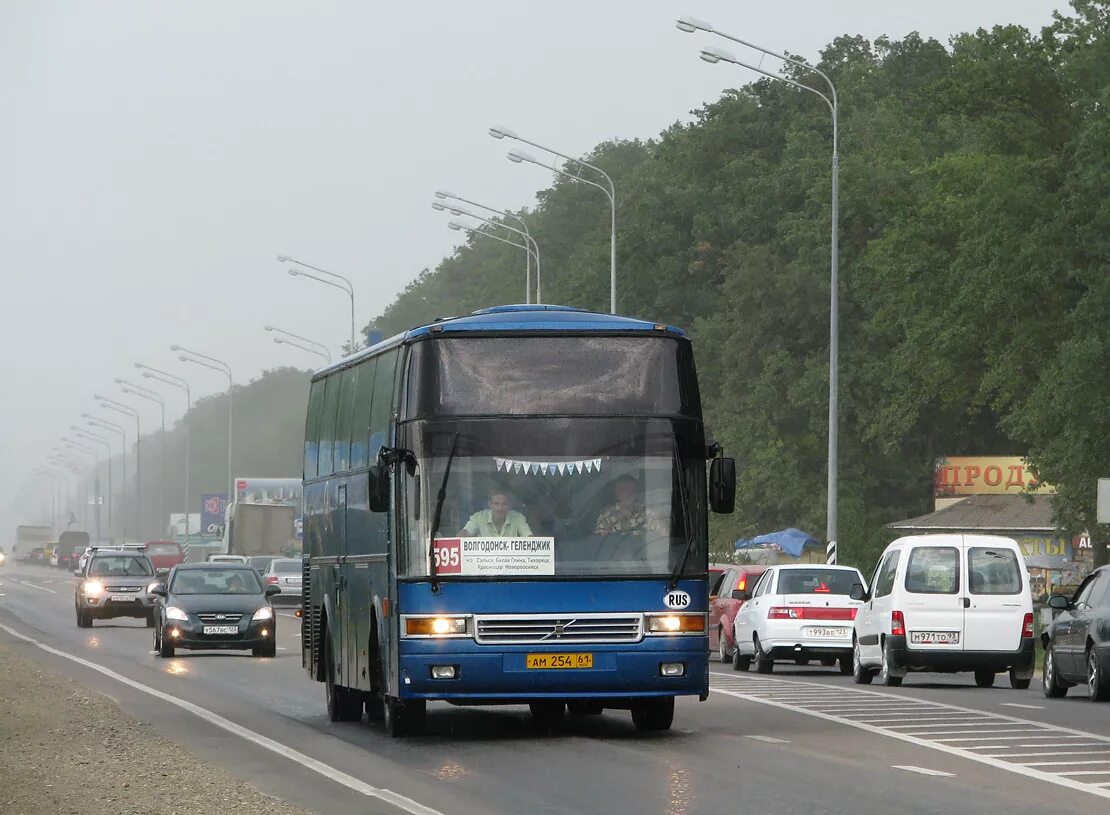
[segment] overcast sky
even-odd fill
[[[428,203],[439,186],[500,207],[528,206],[549,180],[540,169],[506,161],[507,144],[488,137],[487,126],[499,123],[570,154],[583,153],[605,138],[651,137],[724,89],[752,79],[739,69],[699,62],[696,52],[711,37],[676,32],[673,17],[691,13],[744,38],[811,58],[840,33],[901,36],[914,30],[945,41],[953,33],[1006,22],[1042,27],[1061,0],[861,0],[776,2],[627,0],[472,0],[468,2],[336,2],[276,0],[0,1],[0,246],[2,261],[0,514],[42,456],[116,376],[133,376],[135,360],[187,374],[198,396],[222,388],[219,374],[179,363],[167,347],[175,342],[228,361],[241,382],[280,364],[312,365],[312,356],[272,342],[261,326],[269,322],[338,347],[349,334],[349,313],[341,292],[286,275],[274,256],[286,253],[353,278],[361,327],[424,267],[435,265],[458,240]]]

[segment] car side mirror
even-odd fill
[[[267,585],[264,592],[266,597],[271,597],[280,594],[281,590],[279,586],[271,585]]]
[[[719,457],[711,460],[709,480],[709,501],[711,510],[718,514],[730,514],[734,512],[736,493],[736,459]]]
[[[165,583],[159,583],[150,590],[150,594],[164,598],[167,596],[167,591]]]
[[[1051,595],[1048,600],[1048,606],[1053,609],[1060,610],[1067,610],[1070,606],[1070,602],[1068,598],[1062,595]]]
[[[169,572],[169,568],[160,568],[156,570],[156,574],[159,578],[163,578],[167,576]]]
[[[378,464],[370,467],[368,475],[368,505],[371,512],[380,513],[388,511],[390,501],[389,466]]]
[[[861,583],[855,583],[850,586],[849,596],[851,600],[861,601],[866,599],[866,591],[864,587]]]
[[[749,591],[745,590],[737,589],[732,591],[731,595],[732,599],[745,602],[751,599],[751,595]]]

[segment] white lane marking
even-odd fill
[[[910,765],[892,765],[892,768],[929,776],[946,777],[954,777],[956,774]]]
[[[789,744],[790,741],[773,737],[758,735],[745,735],[744,738],[745,738],[762,742],[776,744]]]
[[[1008,702],[999,703],[1000,706],[1004,706],[1022,709],[1037,710],[1043,710],[1044,706]]]
[[[54,594],[58,594],[55,590],[51,589],[21,580],[17,580],[16,582],[29,587],[42,591]]]
[[[748,701],[767,705],[813,717],[935,750],[961,758],[968,759],[1008,772],[1018,774],[1026,778],[1034,778],[1052,784],[1110,799],[1110,789],[1103,789],[1098,785],[1087,783],[974,752],[968,749],[919,738],[909,734],[878,727],[868,724],[802,707],[798,707],[755,694],[716,687],[714,692]],[[861,694],[884,695],[874,691],[860,691]],[[1090,739],[1092,734],[1071,731]],[[996,750],[1002,745],[992,745]],[[1024,724],[1029,723],[1014,719]],[[1066,732],[1064,728],[1057,729]]]
[[[1046,766],[1061,765],[1070,766],[1083,765],[1110,764],[1110,758],[1106,759],[1096,760],[1065,761],[1043,762],[1022,762],[1027,766]]]
[[[283,651],[285,651],[289,649],[286,647],[281,646],[277,646],[276,650]]]
[[[413,815],[445,815],[439,811],[426,806],[412,799],[387,789],[376,787],[300,752],[227,719],[205,708],[136,681],[96,663],[52,647],[20,633],[4,624],[0,624],[0,628],[11,635],[34,645],[44,651],[94,670],[127,686],[148,694],[160,700],[185,710],[217,727],[296,763],[360,794],[383,801]]]
[[[1058,774],[1065,776],[1078,776],[1101,775],[1110,775],[1110,769],[1103,769],[1101,770],[1069,771],[1061,772]]]

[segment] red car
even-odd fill
[[[144,550],[156,571],[168,570],[185,561],[184,552],[180,544],[172,541],[150,541],[145,544]]]
[[[743,602],[733,594],[753,588],[757,579],[766,570],[767,566],[738,565],[710,566],[709,623],[709,637],[710,649],[717,651],[722,662],[731,663],[734,647],[734,619]],[[720,568],[719,578],[712,576]]]

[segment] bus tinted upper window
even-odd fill
[[[304,455],[304,478],[311,478],[317,475],[319,446],[320,422],[324,398],[325,380],[314,381],[311,386],[306,421]]]
[[[410,412],[412,416],[455,415],[680,415],[693,413],[700,409],[688,344],[667,337],[589,336],[521,337],[505,336],[439,339],[416,344]]]
[[[355,397],[360,366],[354,366],[344,370],[341,375],[341,383],[337,419],[337,425],[335,441],[334,468],[336,472],[346,471],[350,466],[353,411],[355,407]]]
[[[320,418],[319,454],[318,475],[323,476],[330,475],[334,470],[334,440],[340,388],[340,376],[337,372],[327,376],[322,414]]]

